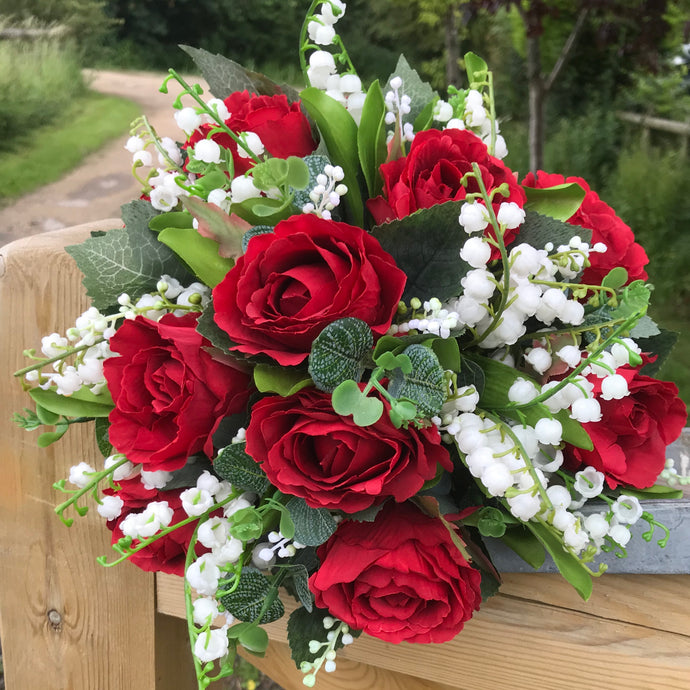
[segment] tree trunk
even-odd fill
[[[530,170],[534,172],[543,167],[544,129],[544,88],[541,70],[540,41],[539,36],[527,36],[527,71],[529,90],[529,148]]]
[[[445,42],[446,64],[446,85],[460,86],[460,71],[459,67],[460,51],[460,47],[457,23],[457,3],[454,2],[449,5],[445,15]]]

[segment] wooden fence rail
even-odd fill
[[[91,230],[108,229],[121,222],[114,220],[22,239],[0,249],[0,469],[0,628],[7,690],[190,690],[196,688],[183,620],[182,581],[177,577],[147,575],[128,563],[109,570],[96,564],[95,557],[109,552],[109,534],[94,510],[67,528],[53,514],[57,497],[51,483],[67,476],[71,465],[83,460],[95,464],[100,457],[89,429],[74,429],[55,446],[38,450],[35,436],[11,424],[11,414],[26,406],[26,396],[11,373],[24,365],[23,348],[39,345],[41,336],[54,331],[63,332],[87,305],[76,266],[62,247],[85,239]],[[441,645],[390,645],[364,636],[338,657],[336,674],[319,674],[319,690],[523,690],[527,688],[607,690],[687,690],[690,686],[690,576],[686,573],[673,575],[607,574],[597,582],[591,602],[584,603],[558,574],[507,574],[501,593],[483,604],[482,609],[454,641]],[[268,626],[272,644],[265,658],[251,660],[289,690],[302,690],[301,676],[288,656],[284,619]]]
[[[643,129],[645,138],[648,142],[650,130],[655,130],[675,134],[681,136],[681,141],[680,152],[683,157],[687,156],[688,148],[688,141],[690,138],[690,115],[688,121],[684,122],[649,116],[637,113],[622,111],[617,111],[616,115],[620,120],[634,124],[640,125]]]

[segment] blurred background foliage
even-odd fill
[[[656,288],[654,314],[663,324],[690,333],[690,219],[688,136],[660,132],[623,121],[616,113],[626,111],[690,124],[690,0],[348,0],[347,17],[337,26],[364,81],[388,76],[401,52],[442,95],[449,83],[463,86],[462,55],[470,49],[485,58],[494,72],[498,114],[510,153],[506,163],[522,175],[529,170],[532,150],[530,93],[542,98],[543,151],[539,168],[584,177],[628,224],[651,256],[650,277]],[[253,68],[300,86],[296,42],[308,0],[0,0],[0,37],[5,29],[44,30],[42,37],[0,40],[0,82],[13,97],[0,100],[0,126],[5,134],[0,143],[0,155],[26,135],[26,122],[35,126],[60,118],[68,104],[83,95],[85,88],[79,69],[84,66],[116,69],[163,70],[171,67],[192,72],[193,66],[176,45],[184,43],[221,53]],[[690,401],[690,349],[682,341],[664,375],[680,384],[686,400]],[[576,28],[571,47],[563,51]]]

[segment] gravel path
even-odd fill
[[[131,173],[131,156],[123,147],[128,134],[124,131],[122,136],[114,140],[104,148],[86,158],[81,165],[60,180],[23,197],[0,211],[0,245],[25,236],[110,217],[118,217],[120,206],[138,196],[139,189]],[[86,76],[92,88],[102,93],[124,97],[136,102],[160,135],[179,139],[181,133],[173,119],[172,104],[177,92],[171,88],[172,94],[161,94],[158,90],[164,78],[164,74],[133,72],[87,71]]]

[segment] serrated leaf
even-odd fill
[[[584,601],[588,600],[591,595],[593,586],[592,577],[584,564],[575,556],[565,549],[560,539],[553,534],[547,527],[539,523],[529,522],[525,525],[534,535],[549,553],[553,559],[562,576],[573,586]]]
[[[397,369],[394,373],[388,391],[393,397],[408,399],[416,405],[419,415],[425,417],[431,417],[439,413],[445,399],[446,388],[443,368],[441,366],[435,353],[431,349],[419,344],[408,346],[403,353],[410,358],[412,365],[412,372],[408,375]]]
[[[362,320],[352,317],[345,317],[327,325],[313,342],[308,362],[308,369],[316,387],[325,392],[332,392],[342,381],[351,380],[357,382],[361,379],[374,342],[371,328]]]
[[[367,93],[362,111],[357,140],[359,158],[370,198],[380,195],[383,185],[383,181],[379,170],[381,165],[386,161],[387,151],[386,143],[385,118],[386,108],[382,91],[378,80],[374,80]]]
[[[290,616],[287,625],[287,635],[292,657],[298,670],[302,662],[312,662],[323,652],[309,652],[309,644],[310,640],[325,640],[326,631],[323,624],[323,619],[331,615],[327,610],[314,608],[310,611],[303,607],[294,610]],[[335,649],[342,647],[339,636]]]
[[[661,331],[657,323],[652,318],[647,315],[645,315],[637,322],[630,333],[630,337],[634,339],[649,338],[660,335]],[[644,351],[649,352],[649,349]]]
[[[271,484],[258,463],[245,452],[246,443],[236,443],[225,447],[214,461],[213,466],[216,473],[223,479],[227,480],[234,486],[262,495]]]
[[[423,81],[416,70],[412,68],[404,56],[401,54],[394,70],[383,89],[384,96],[391,88],[390,83],[392,78],[396,76],[400,77],[403,83],[400,92],[411,97],[410,112],[404,115],[403,121],[408,122],[413,124],[424,108],[429,102],[435,99],[437,95],[429,83]]]
[[[70,396],[59,395],[55,390],[49,389],[33,388],[28,392],[34,402],[51,412],[68,417],[88,417],[92,418],[107,417],[114,406],[111,396],[107,391],[103,391],[100,395],[96,396],[86,388],[80,389]]]
[[[334,532],[337,526],[336,522],[328,510],[321,508],[310,508],[302,498],[294,497],[287,502],[286,506],[293,520],[295,527],[295,540],[307,546],[317,546],[325,542]]]
[[[652,377],[656,376],[660,369],[666,361],[677,343],[680,333],[662,328],[661,327],[659,335],[646,338],[639,338],[635,340],[643,352],[651,353],[657,356],[656,360],[645,365],[640,371],[640,373]]]
[[[461,280],[472,268],[458,256],[467,237],[457,221],[463,202],[446,202],[427,209],[421,209],[406,217],[375,227],[371,233],[380,243],[384,250],[393,256],[397,266],[408,276],[403,298],[407,301],[416,296],[423,301],[435,297],[442,301],[462,294]]]
[[[234,344],[225,331],[222,330],[215,322],[214,317],[215,313],[213,303],[209,302],[197,320],[196,330],[216,348],[226,354]]]
[[[216,253],[220,252],[221,256],[227,259],[235,259],[243,254],[242,238],[249,226],[234,219],[219,207],[195,197],[181,197],[184,206],[198,222],[200,234],[207,238],[213,238],[217,244]]]
[[[121,207],[126,227],[113,229],[102,235],[88,238],[81,244],[68,246],[64,248],[74,259],[84,276],[83,283],[94,306],[101,310],[106,310],[117,304],[118,296],[124,292],[137,297],[149,292],[155,292],[156,286],[162,275],[166,274],[187,285],[194,279],[170,248],[158,241],[157,236],[148,226],[156,211],[145,201],[136,201]]]
[[[278,367],[267,364],[261,363],[254,367],[253,373],[255,385],[260,392],[273,392],[285,397],[292,395],[302,389],[312,384],[312,379],[304,374],[304,370],[294,367]]]
[[[535,188],[526,186],[522,187],[526,194],[527,200],[524,209],[565,222],[577,212],[585,196],[585,190],[577,183],[565,183],[547,188]]]
[[[308,586],[309,574],[307,568],[302,564],[292,563],[283,567],[288,573],[293,582],[294,588],[298,598],[303,607],[310,613],[313,609],[313,596]]]
[[[511,244],[515,246],[521,243],[526,243],[538,249],[543,249],[547,243],[551,243],[556,247],[560,245],[568,244],[571,238],[577,235],[585,242],[591,242],[592,231],[577,225],[572,225],[556,219],[527,209],[524,223],[520,227],[516,237]]]
[[[220,598],[222,605],[234,616],[241,621],[250,622],[257,622],[261,625],[269,623],[279,619],[284,615],[284,605],[277,595],[277,590],[271,582],[257,569],[245,567],[242,571],[237,587],[231,594],[227,594]],[[257,621],[266,600],[270,595],[275,597],[270,605],[258,621]]]
[[[318,127],[333,164],[342,167],[344,174],[343,182],[348,188],[348,192],[343,198],[349,210],[349,220],[358,227],[363,227],[364,209],[359,183],[359,159],[357,147],[357,125],[345,107],[318,89],[310,87],[303,90],[300,94],[302,105]]]

